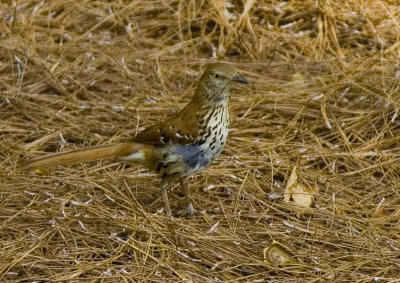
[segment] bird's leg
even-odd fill
[[[191,199],[189,195],[189,191],[187,183],[185,177],[181,177],[180,176],[179,181],[183,189],[185,197],[187,202],[187,206],[186,213],[190,215],[194,214],[195,210],[194,210]]]
[[[166,213],[169,217],[170,216],[172,215],[170,206],[167,192],[168,184],[169,183],[167,179],[162,179],[161,182],[160,187],[162,191],[163,197]]]

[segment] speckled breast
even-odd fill
[[[207,167],[220,153],[227,140],[229,121],[229,109],[224,105],[220,105],[202,117],[203,122],[200,129],[199,136],[193,144],[185,145],[171,145],[165,148],[158,168],[159,173],[164,177],[184,176],[198,172]]]

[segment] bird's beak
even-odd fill
[[[245,77],[240,75],[236,75],[233,77],[233,81],[245,84],[249,84],[249,83]]]

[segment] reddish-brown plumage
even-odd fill
[[[20,169],[26,170],[34,168],[47,167],[70,163],[82,162],[86,162],[109,158],[120,158],[124,156],[128,155],[140,150],[152,151],[154,146],[132,142],[123,143],[110,145],[105,145],[89,147],[67,152],[61,152],[48,155],[32,159],[26,162]]]
[[[24,165],[23,169],[53,166],[66,163],[92,161],[107,158],[118,158],[122,160],[139,163],[150,169],[160,173],[162,179],[161,186],[167,214],[171,215],[166,189],[170,179],[178,177],[183,188],[188,202],[187,212],[194,213],[185,181],[187,175],[200,171],[208,165],[218,155],[225,143],[228,131],[229,115],[229,105],[230,89],[235,82],[248,83],[244,77],[238,75],[233,68],[226,64],[218,63],[209,66],[203,74],[199,82],[195,93],[190,103],[174,116],[159,123],[146,128],[135,137],[132,142],[86,148],[69,152],[58,153],[30,160]]]
[[[152,144],[164,144],[170,142],[180,144],[189,144],[195,141],[198,135],[198,119],[200,115],[200,111],[197,106],[193,103],[189,103],[184,109],[175,116],[165,120],[157,124],[147,127],[134,138],[133,141],[141,143]]]

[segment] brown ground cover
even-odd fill
[[[397,1],[221,1],[138,1],[71,1],[46,0],[42,1],[1,1],[0,9],[0,282],[93,282],[97,281],[112,282],[317,282],[397,282],[400,277],[399,143],[400,139],[399,101],[400,11]],[[215,165],[188,180],[198,214],[192,217],[168,217],[158,210],[163,206],[156,176],[138,167],[111,160],[55,167],[43,172],[22,172],[17,168],[26,159],[46,153],[126,140],[142,128],[168,116],[188,102],[204,66],[217,60],[231,63],[252,82],[250,86],[236,88],[231,100],[232,128],[227,145]],[[285,186],[296,165],[299,185],[318,190],[310,207],[302,207],[284,199]],[[185,200],[177,184],[171,190],[170,196],[173,212],[183,208]],[[276,261],[279,254],[284,262]]]

